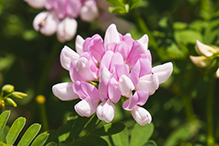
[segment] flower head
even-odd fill
[[[131,111],[132,116],[139,124],[144,125],[151,122],[151,117],[148,111],[140,106],[143,106],[151,95],[155,93],[161,83],[165,82],[171,75],[173,68],[172,63],[167,63],[153,67],[152,66],[151,52],[148,49],[148,36],[145,35],[137,41],[133,39],[130,34],[123,35],[118,32],[115,24],[111,24],[106,31],[105,36],[103,40],[100,35],[97,34],[84,40],[81,36],[77,36],[75,45],[77,53],[66,46],[62,49],[60,57],[61,65],[68,70],[72,81],[72,83],[60,83],[53,86],[53,93],[62,100],[71,100],[77,98],[82,99],[79,103],[75,105],[75,110],[79,115],[88,117],[89,116],[96,112],[99,119],[103,120],[109,123],[113,120],[115,113],[115,106],[120,100],[122,96],[124,100],[122,107],[126,110]]]

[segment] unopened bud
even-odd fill
[[[208,58],[204,56],[190,56],[191,61],[198,67],[207,67],[212,63],[212,59],[210,58]]]
[[[18,98],[22,98],[27,96],[27,94],[20,92],[14,91],[16,92],[12,92],[10,95],[11,97]]]
[[[17,104],[10,98],[5,98],[4,100],[6,104],[10,105],[14,107],[17,107]]]
[[[214,55],[219,52],[219,49],[216,47],[211,47],[201,43],[201,42],[197,40],[196,43],[199,53],[200,53],[205,56],[208,57],[210,57]]]
[[[7,84],[3,86],[2,89],[3,92],[10,93],[14,91],[14,86],[9,84]]]

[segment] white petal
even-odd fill
[[[159,80],[159,84],[160,84],[164,82],[169,78],[172,73],[173,70],[173,66],[171,62],[169,62],[167,63],[153,67],[152,70],[153,73],[157,76]]]
[[[77,53],[67,46],[64,46],[64,47],[61,52],[60,56],[60,60],[62,67],[66,69],[67,70],[69,70],[71,62],[77,62],[78,58],[79,60],[79,55]]]
[[[40,13],[34,18],[33,25],[34,29],[41,32],[43,34],[47,36],[53,35],[56,32],[59,21],[57,17],[52,13],[46,12],[42,12]]]
[[[211,57],[211,56],[219,51],[219,49],[218,48],[214,48],[201,43],[201,42],[197,40],[196,43],[198,50],[201,54],[207,57]]]
[[[100,103],[98,107],[97,106],[97,110],[96,112],[99,119],[102,120],[107,121],[105,122],[109,123],[113,120],[115,113],[115,107],[113,103],[109,100],[108,100],[105,102]]]
[[[122,95],[126,96],[127,97],[131,97],[132,95],[132,90],[134,90],[134,88],[135,88],[133,83],[132,82],[130,78],[125,75],[123,75],[119,78],[119,82],[117,83],[119,83],[119,87]]]
[[[107,44],[114,42],[117,43],[120,41],[120,37],[115,24],[111,24],[107,29],[105,35],[104,42],[104,46],[106,49]]]
[[[73,100],[78,98],[78,97],[73,91],[73,83],[69,82],[67,82],[63,83],[55,84],[52,88],[53,94],[60,99],[64,101]]]
[[[143,35],[139,40],[136,40],[141,44],[145,51],[147,51],[148,47],[148,35],[147,34]]]
[[[45,6],[46,0],[25,0],[29,5],[35,8],[43,8]]]
[[[85,100],[82,100],[79,102],[74,106],[75,110],[79,115],[83,117],[83,116],[88,117],[89,117],[96,112],[97,106],[98,106],[98,102],[97,101],[89,100],[83,99]]]
[[[216,77],[219,78],[219,67],[216,72]]]
[[[145,109],[141,107],[135,106],[135,107],[131,112],[132,115],[136,122],[143,126],[147,124],[151,123],[152,119],[152,118],[149,112]]]
[[[106,67],[104,66],[101,71],[100,73],[99,82],[106,82],[110,80],[112,75]]]
[[[83,21],[91,22],[92,21],[98,16],[98,11],[95,1],[85,1],[85,2],[82,8],[81,9],[80,16]]]
[[[136,90],[144,90],[149,92],[151,96],[153,93],[154,95],[154,92],[158,89],[159,85],[159,80],[157,76],[153,74],[148,74],[150,75],[141,76],[143,77],[139,78],[139,81],[137,85],[136,86]]]
[[[75,46],[76,50],[79,55],[82,54],[83,51],[82,50],[84,41],[86,41],[79,35],[77,35],[76,38]]]
[[[77,21],[75,19],[71,18],[69,18],[67,17],[58,24],[57,33],[58,40],[61,42],[69,41],[70,40],[75,36],[77,29]]]

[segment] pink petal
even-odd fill
[[[137,104],[142,106],[143,105],[145,104],[148,99],[149,95],[149,92],[147,91],[141,90],[139,90],[135,92],[136,93],[133,95],[138,97],[138,103]]]
[[[114,77],[116,80],[120,80],[118,79],[123,75],[129,76],[127,75],[129,75],[129,66],[126,64],[116,64],[118,65],[114,65],[115,70]]]
[[[104,41],[104,47],[106,48],[107,45],[114,42],[117,43],[120,41],[120,37],[115,24],[111,24],[107,29],[105,34]]]
[[[95,1],[85,1],[84,5],[82,7],[80,12],[80,16],[82,20],[88,22],[92,22],[98,15],[98,11]]]
[[[143,47],[146,52],[148,48],[148,35],[146,34],[142,36],[138,41]]]
[[[108,83],[111,78],[112,75],[111,74],[107,69],[106,67],[103,67],[100,73],[99,82],[99,86],[98,86],[100,98],[103,102],[104,101],[108,98]]]
[[[46,0],[25,0],[29,5],[35,8],[43,8],[45,6]]]
[[[124,61],[122,55],[120,53],[116,52],[113,56],[111,61],[110,64],[109,71],[112,73],[116,72],[115,71],[115,66],[114,68],[115,65],[124,64]]]
[[[113,58],[114,52],[111,51],[107,51],[104,55],[100,63],[100,69],[101,71],[104,66],[109,70],[112,58]]]
[[[100,35],[97,34],[95,35],[90,38],[85,39],[85,40],[83,44],[83,52],[90,52],[98,62],[100,62],[103,56],[104,52],[103,45],[103,41]]]
[[[83,99],[85,100],[82,100],[74,106],[75,111],[81,116],[83,117],[86,116],[84,117],[89,117],[96,112],[97,106],[98,106],[98,102],[91,100]]]
[[[75,36],[77,29],[77,22],[76,20],[72,18],[67,17],[58,24],[57,33],[58,40],[61,42],[69,41]]]
[[[136,122],[137,122],[141,125],[143,126],[147,124],[151,123],[152,119],[152,118],[149,112],[145,109],[141,107],[135,106],[135,107],[131,112],[132,115]]]
[[[151,61],[147,60],[149,59],[144,58],[140,58],[136,63],[132,69],[130,74],[130,78],[135,86],[138,82],[138,79],[143,76],[151,73],[152,71],[152,65]]]
[[[167,63],[153,67],[152,70],[153,73],[157,76],[159,80],[159,84],[160,84],[164,82],[169,78],[172,73],[173,70],[173,66],[171,62],[169,62]]]
[[[137,94],[134,94],[134,95],[123,103],[122,107],[126,110],[130,111],[131,110],[136,106],[138,102],[138,98]]]
[[[113,120],[115,113],[115,107],[113,103],[109,100],[106,101],[101,103],[100,103],[98,107],[97,108],[97,112],[96,110],[97,115],[100,120],[104,120],[105,122],[109,123]]]
[[[81,82],[81,88],[86,95],[88,95],[89,98],[93,100],[99,100],[100,99],[99,94],[99,92],[97,88],[93,85],[89,83],[85,82]]]
[[[74,92],[80,99],[84,99],[89,98],[88,96],[83,90],[81,86],[81,82],[79,81],[75,81],[74,83],[73,81],[73,84],[72,88]]]
[[[81,1],[82,0],[68,0],[68,5],[67,3],[66,11],[67,15],[69,15],[73,17],[74,18],[78,17],[79,14],[82,6]],[[59,0],[62,1],[64,0]]]
[[[148,74],[150,75],[146,75],[140,78],[139,77],[139,81],[137,85],[136,86],[136,90],[144,90],[149,92],[151,96],[153,93],[154,95],[154,92],[158,89],[159,85],[159,80],[157,76],[153,74]]]
[[[83,51],[82,50],[84,41],[86,41],[79,35],[76,36],[75,46],[76,50],[79,55],[82,54]]]
[[[85,80],[80,74],[77,70],[75,66],[76,66],[76,64],[72,62],[71,63],[69,71],[70,77],[73,82],[76,81],[85,81]]]
[[[73,99],[77,99],[78,97],[73,91],[72,86],[73,88],[73,83],[69,82],[65,82],[67,83],[61,83],[57,84],[52,87],[53,94],[60,99],[64,101],[73,100]]]
[[[121,93],[123,95],[127,97],[131,97],[132,95],[132,89],[133,91],[135,87],[134,86],[130,78],[125,75],[122,75],[119,80],[119,82],[118,82]]]
[[[67,70],[71,69],[70,68],[70,66],[71,62],[75,62],[76,63],[79,58],[79,55],[77,53],[67,46],[64,46],[61,52],[60,56],[60,60],[62,67],[66,69]]]
[[[116,103],[120,100],[121,94],[120,89],[118,87],[118,82],[114,79],[116,78],[112,78],[109,83],[108,86],[108,94],[109,98],[112,102]]]

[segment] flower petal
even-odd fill
[[[109,100],[108,99],[107,101],[100,103],[98,107],[97,106],[97,110],[96,112],[99,119],[102,120],[107,121],[105,122],[109,123],[113,120],[115,113],[115,107],[113,103]]]
[[[167,63],[153,67],[152,70],[153,73],[157,76],[159,80],[159,84],[160,84],[164,82],[169,78],[172,73],[173,70],[173,66],[171,62],[169,62]]]
[[[72,18],[67,17],[58,24],[57,33],[58,40],[61,42],[69,41],[70,40],[75,36],[77,29],[77,22],[76,20]]]
[[[104,48],[105,46],[105,49],[108,44],[113,42],[118,43],[120,40],[119,32],[118,32],[115,24],[111,24],[107,29],[105,34],[104,41]]]
[[[76,36],[75,46],[76,50],[79,55],[82,54],[83,50],[82,51],[84,41],[86,41],[79,35]]]
[[[131,112],[132,115],[136,122],[137,122],[141,125],[143,126],[147,124],[151,123],[152,119],[152,118],[149,112],[145,109],[141,107],[136,106]]]
[[[207,57],[210,57],[219,51],[219,49],[218,48],[214,48],[201,43],[201,42],[197,40],[196,43],[198,50],[201,54]]]
[[[74,108],[77,113],[81,116],[89,117],[96,112],[97,106],[98,106],[98,102],[91,100],[83,99],[85,100],[82,100],[75,105]]]
[[[62,67],[66,69],[67,70],[71,69],[70,68],[70,66],[71,62],[75,62],[76,63],[79,58],[79,55],[77,53],[67,46],[64,46],[61,52],[60,56],[60,60]]]
[[[85,1],[84,4],[81,9],[80,14],[81,19],[84,21],[90,22],[94,20],[98,15],[98,11],[95,1],[91,1],[91,0],[89,1]]]
[[[136,86],[136,90],[144,90],[149,92],[151,96],[153,93],[154,95],[154,92],[158,89],[159,85],[159,81],[158,77],[154,74],[148,74],[150,75],[141,76],[143,77],[139,78],[139,81],[137,85]]]
[[[138,40],[137,40],[143,47],[146,52],[148,48],[148,35],[146,34],[144,35]]]
[[[73,83],[69,82],[65,82],[67,83],[63,83],[55,84],[52,88],[53,94],[60,99],[64,101],[73,100],[73,99],[77,99],[78,97],[73,91]]]
[[[120,78],[118,84],[119,82],[119,87],[122,95],[126,96],[127,97],[131,97],[132,95],[132,89],[133,91],[135,87],[134,86],[130,78],[125,75],[122,75]]]
[[[109,98],[112,102],[116,103],[120,100],[121,94],[120,89],[118,87],[118,82],[114,79],[116,78],[111,78],[111,79],[108,85],[108,94]]]
[[[136,106],[138,102],[138,98],[137,94],[134,94],[134,95],[123,103],[122,107],[126,110],[130,111]]]
[[[29,5],[35,8],[43,8],[45,6],[46,0],[25,0]]]
[[[204,56],[190,56],[191,61],[198,67],[208,67],[212,62],[212,58],[208,58]]]

